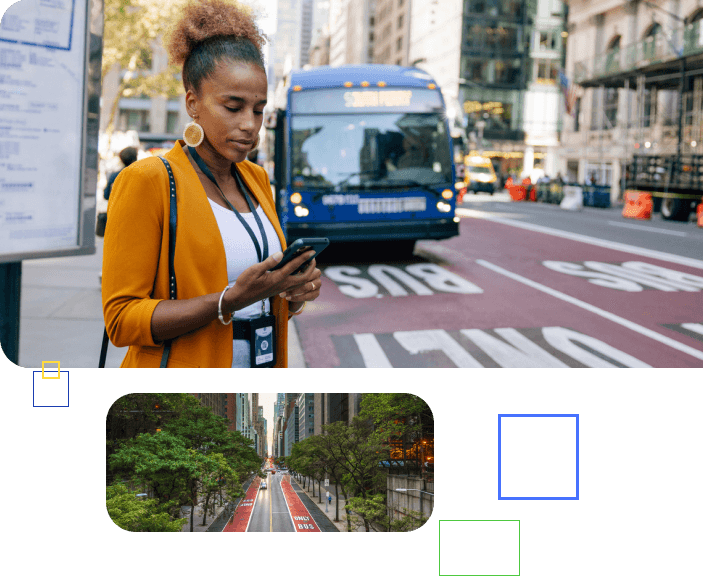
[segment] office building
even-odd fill
[[[315,402],[313,393],[301,393],[299,396],[297,401],[298,411],[299,440],[301,441],[314,435],[314,412]]]
[[[374,35],[374,53],[373,62],[381,64],[392,64],[406,66],[410,64],[408,60],[410,27],[410,10],[411,0],[376,0]],[[429,0],[429,4],[436,4],[438,0]]]
[[[703,128],[703,6],[699,0],[659,0],[627,2],[572,0],[569,4],[567,61],[566,68],[568,77],[578,85],[571,114],[565,123],[561,164],[570,179],[583,183],[594,180],[599,184],[611,186],[611,199],[620,195],[628,161],[636,154],[667,155],[700,155],[702,150]]]

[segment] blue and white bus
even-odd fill
[[[289,243],[300,237],[328,237],[333,242],[392,241],[410,251],[417,239],[442,239],[459,235],[458,219],[455,215],[455,171],[451,150],[451,142],[442,95],[432,78],[423,71],[413,68],[379,65],[338,66],[292,72],[286,80],[285,93],[276,109],[267,115],[267,163],[275,190],[278,210]]]

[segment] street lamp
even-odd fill
[[[432,495],[433,497],[434,495],[435,494],[423,490],[417,489],[397,488],[393,491],[400,492],[417,491]]]

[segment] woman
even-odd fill
[[[109,205],[110,228],[105,235],[103,273],[103,308],[108,335],[116,346],[130,346],[122,367],[159,367],[165,341],[172,341],[168,367],[251,367],[249,321],[266,313],[274,315],[276,367],[287,366],[287,320],[302,311],[306,303],[319,297],[321,273],[313,260],[303,274],[291,274],[313,255],[306,252],[279,270],[270,271],[280,261],[285,244],[265,170],[246,160],[247,154],[257,146],[267,94],[267,82],[261,50],[264,40],[250,15],[219,0],[202,0],[189,4],[166,42],[171,61],[182,66],[187,110],[193,121],[187,126],[182,139],[166,155],[175,178],[178,216],[174,265],[178,299],[169,301],[169,182],[167,170],[159,158],[144,159],[123,170],[115,182]]]

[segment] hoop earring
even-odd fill
[[[260,136],[258,135],[257,134],[257,138],[251,149],[251,151],[253,151],[257,149],[260,143]]]
[[[202,127],[194,119],[188,124],[186,125],[183,134],[183,138],[186,144],[191,147],[195,148],[201,144],[204,138],[204,131]]]

